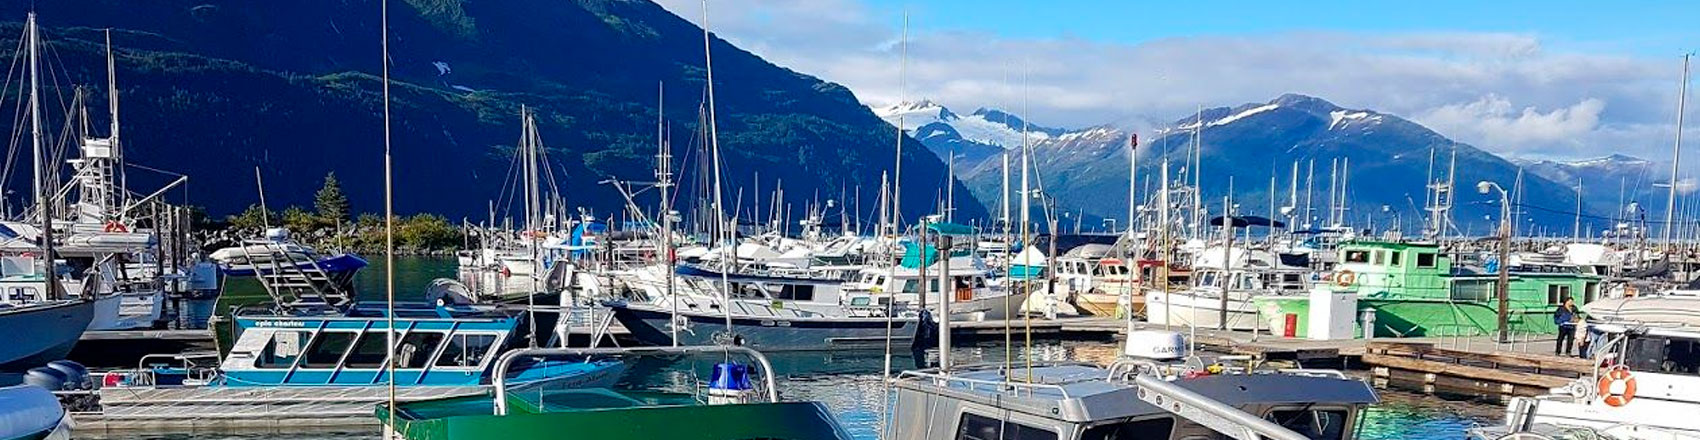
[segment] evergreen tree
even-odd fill
[[[326,175],[323,185],[315,194],[314,206],[317,216],[330,225],[337,225],[350,219],[350,203],[343,191],[335,175],[332,171]]]

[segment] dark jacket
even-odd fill
[[[1571,326],[1577,315],[1576,310],[1572,307],[1568,307],[1561,305],[1554,311],[1554,323],[1560,326]]]

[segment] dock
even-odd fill
[[[1294,361],[1302,367],[1367,370],[1376,384],[1427,392],[1443,392],[1490,396],[1539,395],[1593,374],[1596,365],[1583,358],[1552,356],[1555,339],[1521,334],[1511,343],[1498,343],[1490,336],[1456,336],[1421,338],[1390,338],[1319,340],[1281,337],[1264,332],[1230,331],[1173,327],[1190,335],[1196,344],[1216,352],[1255,356],[1262,359]],[[1068,317],[1051,320],[1038,319],[994,320],[952,323],[952,335],[972,340],[997,340],[1008,330],[1018,336],[1030,332],[1035,339],[1063,340],[1116,340],[1124,337],[1130,325],[1127,321],[1100,317]],[[1164,327],[1135,321],[1132,329],[1160,329]]]
[[[206,329],[193,329],[191,330],[117,330],[87,331],[81,336],[80,341],[138,341],[142,340],[161,341],[173,341],[189,343],[200,342],[211,343],[214,339],[213,331]]]

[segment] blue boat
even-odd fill
[[[282,420],[293,426],[339,426],[377,423],[370,416],[372,405],[390,400],[390,373],[385,368],[391,316],[384,307],[358,303],[344,307],[298,307],[284,311],[235,311],[232,348],[212,366],[216,354],[155,356],[143,358],[137,368],[98,375],[101,413],[78,417],[79,424],[145,424],[155,427],[207,428],[218,422],[248,419]],[[526,347],[528,321],[522,310],[487,306],[434,306],[421,303],[397,304],[394,310],[395,402],[484,394],[491,388],[494,360],[507,350]],[[507,383],[550,389],[612,386],[625,371],[622,362],[600,359],[523,361],[504,376]]]

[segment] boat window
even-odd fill
[[[1392,251],[1389,256],[1389,264],[1392,266],[1400,266],[1402,263],[1401,259],[1403,251]]]
[[[1436,254],[1432,253],[1418,253],[1416,256],[1416,266],[1422,268],[1431,268],[1437,266]]]
[[[1652,336],[1644,336],[1631,339],[1625,347],[1625,361],[1629,368],[1636,371],[1641,371],[1691,375],[1700,374],[1700,341],[1668,338]]]
[[[1041,428],[1033,427],[1014,422],[1000,420],[969,413],[964,413],[959,425],[957,440],[1056,440],[1057,435],[1053,432]]]
[[[1199,286],[1216,286],[1217,282],[1216,278],[1217,276],[1215,272],[1203,272],[1200,277]]]
[[[906,280],[902,289],[902,293],[919,293],[918,290],[919,282],[916,280]]]
[[[1378,251],[1373,252],[1373,264],[1378,265],[1382,265],[1385,258],[1386,251],[1376,250]]]
[[[1152,419],[1100,425],[1087,428],[1082,435],[1081,440],[1126,440],[1165,439],[1172,438],[1172,431],[1176,421],[1171,417],[1161,417]]]
[[[1370,259],[1369,252],[1365,250],[1349,250],[1345,252],[1345,262],[1350,263],[1368,263]]]
[[[475,367],[479,366],[494,344],[497,338],[494,334],[455,334],[450,337],[448,344],[435,364],[440,367]]]
[[[781,285],[780,291],[775,295],[774,299],[785,300],[812,301],[814,297],[814,286],[810,285]]]
[[[354,344],[354,350],[348,354],[347,358],[344,362],[345,368],[382,368],[384,359],[387,355],[385,348],[388,338],[387,332],[380,330],[372,330],[361,335],[358,343]]]
[[[1492,282],[1485,280],[1460,280],[1453,283],[1450,294],[1451,300],[1456,301],[1487,302],[1492,296],[1493,288]]]
[[[353,343],[356,333],[352,332],[322,332],[315,339],[305,355],[301,363],[301,368],[335,368]]]
[[[1266,419],[1312,440],[1341,440],[1347,432],[1345,427],[1347,415],[1346,410],[1336,409],[1328,410],[1278,410],[1270,412]]]
[[[1549,305],[1557,305],[1562,304],[1563,299],[1570,298],[1571,292],[1571,285],[1551,284],[1547,286],[1547,297]]]
[[[418,369],[426,366],[430,358],[444,338],[444,334],[436,332],[424,332],[414,331],[404,336],[397,347],[396,352],[398,368],[409,369]]]
[[[307,332],[291,331],[278,331],[273,333],[271,339],[257,358],[256,366],[260,368],[287,368],[293,366],[302,352],[303,346],[306,340]]]

